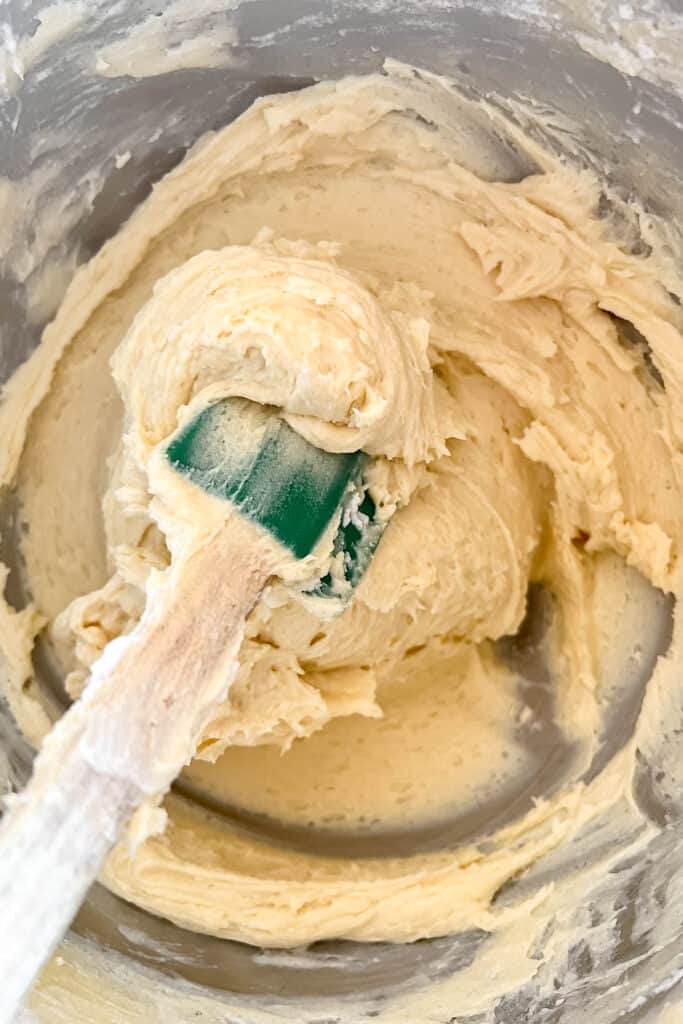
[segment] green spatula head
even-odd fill
[[[345,583],[353,587],[358,582],[381,536],[381,527],[375,520],[375,506],[364,484],[363,470],[368,460],[363,452],[333,454],[315,447],[290,428],[274,409],[240,398],[226,398],[211,405],[177,431],[167,448],[167,457],[172,467],[206,492],[231,502],[243,515],[266,529],[299,559],[311,553],[332,521],[338,523],[333,548]],[[310,593],[320,596],[340,596],[339,587],[330,574]]]

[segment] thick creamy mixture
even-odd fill
[[[655,588],[678,595],[682,585],[683,317],[667,289],[676,287],[655,257],[634,256],[600,208],[599,182],[534,149],[532,174],[506,183],[486,153],[467,161],[467,132],[456,124],[437,130],[424,111],[437,108],[440,85],[396,71],[388,76],[346,80],[260,101],[230,127],[201,141],[75,279],[39,350],[10,382],[0,416],[4,479],[18,485],[26,575],[36,604],[21,613],[1,607],[0,642],[12,678],[10,697],[23,728],[37,740],[50,724],[31,679],[30,646],[43,626],[71,696],[78,696],[108,642],[132,630],[144,609],[148,581],[179,571],[184,545],[201,543],[190,502],[172,503],[155,468],[159,451],[184,415],[220,395],[239,395],[278,406],[294,428],[328,451],[365,450],[373,456],[372,494],[390,522],[354,599],[341,613],[305,597],[312,566],[274,579],[247,623],[236,679],[200,737],[182,784],[256,823],[272,822],[296,843],[209,813],[179,795],[168,796],[163,831],[113,850],[102,877],[113,891],[186,927],[262,945],[297,945],[328,937],[400,941],[474,928],[512,928],[531,913],[532,904],[492,902],[502,886],[611,808],[635,807],[631,784],[636,755],[658,740],[658,718],[670,691],[671,660],[659,660],[637,731],[596,773],[587,771],[601,748],[605,716],[625,671],[615,652],[642,629]],[[541,754],[532,739],[545,728],[499,639],[516,634],[526,617],[530,582],[540,584],[555,609],[543,657],[551,672],[546,718],[554,724]],[[519,791],[560,746],[567,754],[551,785],[477,844],[474,837],[450,841],[449,823]],[[329,837],[324,850],[306,847],[306,834]],[[373,855],[372,836],[386,838],[383,856]],[[330,552],[323,544],[316,566],[324,572]]]

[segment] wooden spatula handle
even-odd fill
[[[148,615],[129,637],[113,643],[95,668],[85,692],[53,728],[35,762],[32,779],[11,806],[0,826],[0,1024],[9,1024],[30,984],[66,929],[107,854],[137,806],[164,793],[192,754],[194,744],[217,702],[224,698],[233,676],[245,618],[256,601],[270,573],[269,567],[256,557],[244,538],[225,530],[188,560],[173,587],[160,578],[153,603],[154,619]]]
[[[22,802],[8,814],[0,843],[0,906],[1,910],[0,975],[3,979],[0,1006],[0,1022],[9,1024],[36,974],[59,940],[78,908],[114,842],[144,794],[125,780],[97,773],[76,753],[59,766],[52,784],[37,804]]]

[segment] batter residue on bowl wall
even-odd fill
[[[333,829],[336,836],[410,832],[476,809],[529,768],[523,729],[530,715],[517,674],[495,643],[516,633],[525,619],[529,583],[541,583],[556,607],[548,648],[557,735],[572,754],[552,791],[486,838],[381,857],[310,853],[239,829],[175,796],[166,799],[167,826],[134,851],[123,841],[109,857],[102,880],[115,892],[186,927],[265,946],[293,946],[328,937],[400,941],[476,928],[517,937],[509,972],[534,973],[527,955],[561,897],[545,888],[526,901],[493,901],[502,886],[609,811],[635,849],[657,831],[631,797],[636,752],[658,743],[673,691],[672,659],[659,659],[636,732],[596,775],[588,774],[620,673],[614,651],[648,610],[649,584],[676,595],[681,587],[683,410],[680,312],[665,265],[627,252],[611,223],[597,215],[601,186],[590,174],[568,168],[528,143],[526,160],[535,173],[508,182],[466,122],[437,126],[444,83],[394,66],[389,75],[345,80],[259,101],[230,127],[201,141],[86,267],[78,272],[38,352],[10,383],[0,417],[4,480],[16,481],[26,533],[23,548],[36,611],[0,614],[0,641],[13,674],[10,697],[21,724],[37,741],[49,722],[24,691],[34,635],[43,623],[75,697],[108,642],[132,629],[141,614],[150,575],[169,572],[189,515],[166,505],[148,468],[190,402],[236,394],[281,407],[294,427],[329,451],[364,449],[374,455],[373,497],[392,517],[367,575],[346,611],[332,619],[302,594],[302,582],[274,581],[248,622],[237,679],[201,736],[185,781],[235,808],[300,829]],[[590,868],[604,873],[613,849]]]

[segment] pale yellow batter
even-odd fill
[[[116,893],[190,928],[263,945],[296,945],[327,937],[400,941],[473,928],[512,927],[530,908],[491,904],[499,888],[608,807],[629,800],[635,738],[590,783],[576,782],[597,748],[602,705],[616,683],[610,644],[639,621],[615,600],[629,574],[677,595],[681,588],[683,396],[682,317],[663,284],[672,285],[658,261],[629,255],[608,221],[597,218],[599,183],[536,151],[537,173],[517,183],[499,183],[483,158],[468,165],[458,125],[439,131],[413,111],[438,106],[439,83],[394,74],[328,84],[260,101],[224,131],[203,140],[76,277],[37,354],[12,380],[0,416],[0,434],[8,439],[1,477],[16,481],[28,532],[23,549],[36,609],[0,612],[0,643],[12,675],[11,701],[23,727],[37,739],[49,725],[30,681],[30,647],[43,623],[75,697],[109,641],[131,630],[143,612],[149,575],[176,571],[187,543],[201,543],[191,501],[171,500],[157,456],[182,416],[218,395],[239,395],[280,406],[295,429],[329,451],[364,449],[373,455],[372,493],[390,523],[354,600],[340,615],[302,595],[313,568],[274,581],[249,619],[236,680],[199,741],[186,781],[234,807],[291,825],[349,834],[404,831],[441,822],[478,805],[528,763],[518,728],[527,715],[514,671],[498,657],[492,642],[517,632],[525,616],[529,581],[543,582],[558,609],[549,648],[558,723],[575,748],[570,777],[549,797],[490,837],[485,849],[470,842],[388,858],[313,854],[246,833],[176,797],[168,797],[166,828],[134,850],[123,841],[110,856],[103,879]],[[610,314],[632,324],[650,345],[653,373],[641,347],[625,345]],[[651,686],[651,701],[663,700],[669,666],[661,662]],[[651,705],[646,705],[637,743],[653,737]]]

